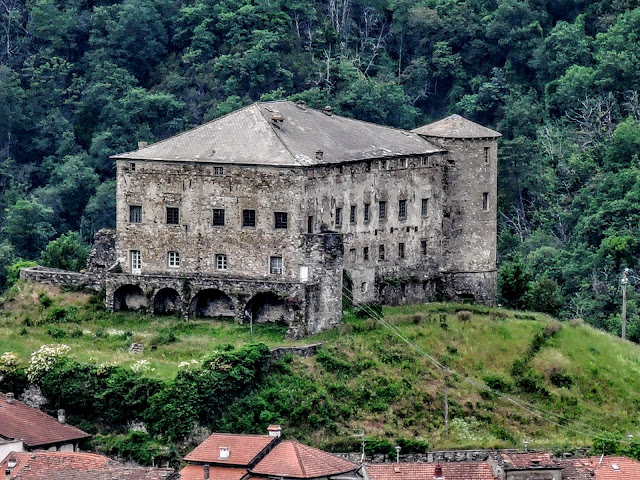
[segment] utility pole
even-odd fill
[[[622,327],[622,331],[621,338],[626,340],[626,292],[628,281],[627,275],[629,270],[628,268],[625,268],[622,275],[621,286],[622,284],[622,311],[621,315]]]
[[[448,398],[448,394],[449,372],[449,368],[445,366],[445,371],[444,394],[444,412],[445,432],[445,436],[448,436],[449,430],[449,417]]]

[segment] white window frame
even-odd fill
[[[180,266],[180,255],[178,251],[169,251],[167,254],[167,262],[168,268],[179,268]]]
[[[272,275],[282,275],[283,271],[283,258],[280,256],[270,256],[269,259],[269,273]]]
[[[221,271],[226,271],[227,269],[228,264],[227,255],[225,254],[216,254],[215,256],[216,266],[216,270]]]
[[[131,273],[135,275],[141,275],[141,250],[130,250],[130,261]]]
[[[213,169],[213,175],[216,176],[223,176],[224,174],[224,167],[220,166],[214,166]]]

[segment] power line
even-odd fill
[[[359,305],[365,312],[388,329],[409,346],[417,353],[428,360],[447,375],[452,372],[466,382],[480,389],[491,393],[509,402],[523,410],[547,422],[567,431],[594,438],[629,445],[630,441],[609,438],[596,433],[590,432],[586,425],[580,422],[573,420],[574,423],[583,427],[587,427],[585,430],[579,430],[558,422],[561,421],[570,422],[568,418],[527,402],[518,398],[493,389],[482,382],[460,373],[445,366],[434,357],[405,337],[397,328],[386,321],[382,315],[367,305]],[[357,305],[353,298],[353,292],[347,287],[343,285],[343,293],[352,304]],[[545,417],[543,413],[557,418],[560,421],[555,421]]]

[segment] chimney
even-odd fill
[[[333,115],[332,114],[332,107],[328,105],[324,107],[324,113],[329,116]]]
[[[323,151],[321,150],[317,150],[315,156],[316,154],[316,160],[322,160],[323,156]]]
[[[10,392],[6,393],[6,400],[8,404],[13,404],[14,402],[14,393]]]
[[[281,113],[276,111],[273,115],[271,119],[272,123],[276,128],[280,128],[284,121],[284,118]]]
[[[138,141],[138,149],[140,149],[144,148],[148,146],[148,142],[144,141]]]
[[[444,477],[442,467],[439,463],[435,466],[434,473],[434,478],[439,479],[445,478]]]
[[[65,424],[66,420],[66,413],[64,409],[59,409],[57,413],[58,417],[58,422],[61,424]]]
[[[228,459],[230,454],[230,448],[228,447],[219,447],[219,459],[224,460]]]
[[[281,437],[282,431],[280,425],[270,425],[267,430],[268,430],[268,435],[271,437],[277,438]]]
[[[209,465],[204,465],[203,468],[204,476],[204,480],[209,480],[210,476],[210,469]]]

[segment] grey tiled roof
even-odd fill
[[[473,139],[474,138],[497,138],[502,136],[500,133],[466,119],[459,115],[455,114],[435,122],[415,129],[411,132],[429,137]]]
[[[299,105],[290,101],[255,103],[195,128],[136,151],[114,156],[114,159],[180,161],[198,161],[215,163],[284,166],[304,166],[379,158],[435,153],[442,150],[414,133],[339,116]]]

